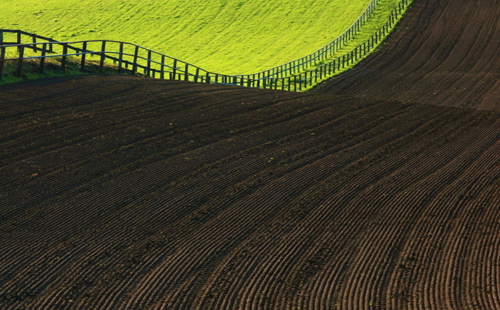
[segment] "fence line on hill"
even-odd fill
[[[310,54],[283,64],[251,75],[274,76],[283,78],[283,77],[297,73],[297,72],[313,65],[317,62],[323,61],[329,57],[331,57],[344,46],[356,35],[360,32],[362,26],[370,19],[381,0],[372,0],[357,20],[340,35],[329,43],[314,52]]]
[[[26,63],[33,64],[38,59],[38,72],[43,72],[46,66],[51,65],[46,63],[46,59],[56,59],[60,69],[65,70],[67,66],[68,58],[78,58],[80,70],[84,71],[89,64],[103,71],[107,60],[111,61],[117,66],[119,71],[125,70],[135,73],[142,71],[144,75],[155,78],[242,86],[293,91],[300,91],[310,88],[318,82],[353,64],[373,50],[389,32],[406,9],[412,0],[401,0],[391,12],[386,23],[367,40],[348,53],[338,57],[311,70],[305,70],[311,62],[333,54],[334,49],[336,40],[314,53],[302,58],[303,62],[299,63],[298,60],[254,74],[242,75],[227,75],[210,72],[191,64],[135,44],[111,40],[91,40],[67,42],[60,42],[49,38],[18,30],[0,29],[0,79],[4,73],[4,64],[8,61],[18,62],[13,71],[13,76],[21,76]],[[359,17],[357,26],[351,26],[341,37],[351,39],[359,29],[363,19]],[[4,34],[10,34],[16,35],[16,40],[11,42],[4,42]],[[29,56],[24,56],[27,48],[41,55]],[[8,59],[9,51],[17,50],[18,57]],[[97,57],[98,61],[89,61],[89,58]],[[374,0],[370,4],[376,5],[379,0]],[[22,43],[27,39],[30,43]]]

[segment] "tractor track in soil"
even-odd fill
[[[128,77],[91,76],[58,78],[1,86],[0,95],[0,309],[433,309],[500,309],[500,101],[494,87],[500,61],[487,46],[496,49],[496,19],[500,6],[492,1],[428,1],[417,1],[381,50],[352,70],[324,84],[315,92],[297,93]],[[473,41],[484,50],[476,54],[467,44]],[[470,38],[471,25],[476,25],[480,36]],[[456,94],[449,91],[459,85],[469,85]],[[487,85],[476,83],[475,78],[485,79]],[[454,26],[445,31],[439,27],[449,24]],[[456,55],[466,55],[453,65]],[[491,66],[480,65],[490,58]]]

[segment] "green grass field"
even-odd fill
[[[88,0],[1,0],[0,5],[1,17],[0,28],[20,29],[64,41],[92,39],[109,39],[133,42],[199,66],[207,70],[227,74],[238,74],[253,73],[281,64],[308,54],[323,46],[339,35],[355,21],[371,0],[279,0],[275,1],[259,0],[174,0],[167,1],[149,0],[110,0],[106,1]],[[383,0],[380,5],[377,14],[356,39],[360,41],[383,22],[398,0]]]

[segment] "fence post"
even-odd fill
[[[36,39],[36,35],[32,35],[32,43],[34,43],[33,46],[33,50],[35,54],[37,51]]]
[[[138,59],[139,47],[137,46],[135,46],[133,62],[133,66],[132,69],[133,73],[136,73],[137,71],[137,63]],[[164,57],[162,57],[162,64],[164,63],[163,61]]]
[[[210,83],[210,76],[208,71],[206,74],[206,83]]]
[[[17,34],[17,44],[21,44],[21,31],[18,31]]]
[[[172,77],[173,75],[173,80],[177,79],[176,78],[177,63],[177,59],[174,59],[173,66]]]
[[[104,69],[105,52],[106,48],[106,41],[103,40],[102,42],[101,49],[100,66],[100,70],[103,71]]]
[[[119,59],[118,72],[122,73],[123,61],[123,50],[124,46],[123,42],[120,42],[119,49]],[[148,74],[149,76],[149,71]]]
[[[5,52],[6,48],[4,47],[0,47],[0,79],[2,78],[4,63],[5,56]]]
[[[147,67],[147,76],[151,76],[150,69],[151,71],[151,62],[152,54],[151,50],[148,50],[148,54]]]
[[[40,61],[40,73],[43,73],[44,69],[44,67],[46,52],[47,45],[45,42],[42,46],[41,56]]]
[[[67,52],[68,48],[67,43],[63,43],[63,54],[61,63],[61,67],[63,71],[65,71],[66,65]]]
[[[0,29],[0,45],[3,45],[3,30]]]
[[[189,81],[189,76],[188,72],[189,66],[186,62],[185,67],[185,75],[184,79],[185,81]]]
[[[196,69],[195,77],[194,78],[194,82],[198,82],[198,80],[200,69],[198,66]]]
[[[83,73],[85,65],[86,52],[87,46],[87,42],[85,42],[87,41],[83,42],[82,48],[82,52],[81,67],[80,69]]]
[[[161,79],[165,79],[165,55],[162,55],[161,64],[161,70],[160,77]],[[133,61],[136,63],[136,60]],[[138,49],[138,47],[135,48]]]
[[[19,56],[17,68],[16,75],[18,77],[22,76],[21,75],[22,65],[24,54],[24,46],[19,46]]]

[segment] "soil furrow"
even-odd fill
[[[0,163],[0,308],[5,309],[351,309],[500,309],[499,233],[500,229],[500,116],[498,83],[500,35],[499,4],[491,1],[416,0],[406,16],[380,49],[358,66],[325,83],[312,93],[297,93],[127,77],[95,76],[65,77],[1,86]]]

